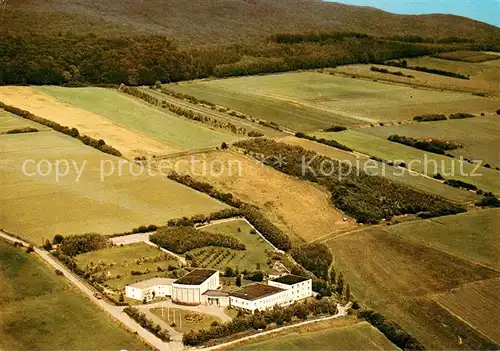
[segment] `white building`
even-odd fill
[[[230,306],[230,293],[226,291],[220,290],[208,290],[202,294],[201,298],[202,304],[209,305],[211,305],[221,307],[225,307]]]
[[[125,295],[126,297],[142,301],[143,300],[149,301],[157,297],[171,296],[172,292],[172,285],[175,279],[165,278],[154,278],[142,281],[125,286]]]
[[[281,306],[285,306],[293,303],[291,291],[283,289],[270,285],[259,283],[248,285],[232,293],[231,291],[230,302],[231,307],[239,308],[251,311],[260,310],[264,310],[272,307],[276,305]]]
[[[217,270],[207,269],[196,269],[172,283],[172,301],[175,303],[189,305],[197,305],[203,303],[202,296],[207,290],[216,290],[220,287],[219,278],[219,273]]]
[[[308,278],[303,277],[289,274],[268,281],[268,284],[272,286],[287,290],[289,290],[294,301],[300,300],[308,297],[313,296],[312,285],[312,280]]]

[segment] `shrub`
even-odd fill
[[[313,243],[309,244],[302,245],[291,250],[291,254],[295,261],[306,269],[314,274],[318,277],[325,279],[327,279],[328,275],[328,271],[330,266],[333,261],[333,257],[330,251],[326,245],[322,243]]]
[[[296,137],[301,138],[307,139],[313,141],[333,147],[346,151],[350,152],[354,151],[352,149],[334,140],[321,138],[318,139],[317,137],[313,136],[306,135],[306,134],[301,132],[297,132],[295,135]]]
[[[447,120],[447,118],[445,115],[441,114],[428,114],[424,115],[414,116],[413,119],[414,121],[423,122],[432,121],[436,121]]]
[[[479,201],[475,203],[476,206],[483,207],[500,207],[500,199],[492,194],[490,192],[489,194],[485,194],[485,196]]]
[[[497,111],[496,109],[496,114],[499,115],[500,115],[500,109],[498,109]]]
[[[334,126],[324,129],[325,132],[339,132],[347,130],[347,128],[342,126],[336,126],[338,125]]]
[[[439,173],[437,173],[433,175],[433,178],[436,179],[440,180],[444,180],[444,177]]]
[[[160,229],[154,234],[150,236],[150,241],[170,251],[181,254],[194,249],[203,247],[212,246],[223,247],[238,250],[245,250],[245,245],[235,238],[227,235],[204,232],[193,227],[165,227]]]
[[[471,118],[475,117],[475,115],[468,113],[454,113],[456,114],[451,114],[449,117],[449,119],[460,119]]]
[[[61,276],[65,275],[64,274],[61,270],[56,269],[55,271],[56,275]]]
[[[38,129],[30,127],[27,127],[23,128],[13,129],[6,132],[6,134],[16,134],[25,133],[38,132]]]
[[[60,249],[61,252],[68,256],[75,256],[84,253],[101,249],[107,248],[112,246],[112,242],[107,238],[99,234],[93,233],[81,235],[74,235],[65,237],[61,244]]]
[[[56,234],[53,239],[53,243],[54,245],[59,244],[64,240],[64,237],[62,235],[58,234]]]
[[[392,135],[388,137],[389,141],[395,142],[422,150],[443,155],[447,153],[445,151],[457,149],[462,147],[462,145],[458,143],[450,141],[435,139],[430,139],[422,140],[414,138],[396,135]]]
[[[449,179],[444,182],[444,184],[450,185],[450,186],[458,188],[462,188],[468,190],[476,191],[478,190],[477,186],[474,185],[460,180]]]

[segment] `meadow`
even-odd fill
[[[254,116],[274,122],[292,130],[306,132],[327,128],[336,125],[350,126],[384,122],[391,122],[409,120],[416,115],[428,113],[454,113],[458,111],[477,113],[485,109],[492,110],[498,105],[495,101],[476,96],[465,95],[461,93],[430,91],[419,89],[314,72],[297,72],[271,75],[188,82],[168,85],[168,88],[177,92],[186,94]]]
[[[326,242],[334,256],[334,266],[337,272],[343,272],[346,283],[350,284],[352,294],[360,301],[397,322],[428,348],[435,349],[476,349],[490,341],[460,319],[470,318],[471,307],[482,303],[481,311],[485,312],[484,320],[494,320],[495,309],[485,310],[487,305],[496,303],[490,298],[496,294],[497,288],[493,282],[500,277],[498,266],[498,219],[499,210],[491,209],[432,219],[415,221],[388,226],[382,226],[363,229],[340,235]],[[462,299],[451,299],[448,294],[463,290]],[[460,304],[450,308],[451,312],[441,306],[448,297],[449,303]],[[476,292],[468,287],[480,284],[481,288]],[[476,318],[479,330],[481,319]],[[477,294],[482,294],[483,299],[479,300]]]
[[[169,219],[221,210],[227,206],[207,196],[168,179],[155,172],[149,173],[126,161],[97,151],[68,136],[52,131],[11,135],[1,135],[0,142],[3,159],[0,165],[0,179],[2,186],[0,221],[1,227],[39,245],[43,244],[43,239],[51,239],[57,233],[64,235],[94,232],[105,234],[123,233],[144,224],[165,225]],[[67,160],[69,165],[65,176],[56,177],[54,168],[58,160]],[[26,176],[21,169],[25,160],[43,161],[40,167],[41,172],[37,172],[34,162],[26,166]],[[65,174],[66,168],[60,164],[60,172]],[[53,172],[47,174],[50,164]]]
[[[363,128],[358,130],[364,133],[380,137],[387,139],[391,135],[397,134],[408,137],[421,138],[439,138],[456,141],[463,145],[464,147],[449,151],[451,155],[482,161],[489,164],[493,167],[500,167],[500,153],[491,151],[500,149],[500,116],[496,114],[489,114],[484,116],[478,116],[474,118],[440,121],[429,123],[413,123],[370,128]]]
[[[471,192],[465,191],[445,185],[438,181],[429,177],[414,172],[412,173],[408,170],[387,165],[383,165],[370,159],[364,154],[348,152],[309,140],[290,136],[278,139],[280,141],[292,145],[296,145],[324,156],[337,160],[349,162],[357,167],[364,169],[370,174],[377,174],[394,181],[402,183],[428,193],[440,196],[453,201],[464,203],[479,200],[479,196]]]
[[[148,348],[141,341],[122,328],[117,323],[102,312],[85,297],[66,283],[65,278],[55,274],[54,270],[46,265],[35,256],[25,253],[25,249],[16,248],[2,239],[0,246],[0,348],[5,350],[24,349],[127,349],[136,350]]]
[[[351,325],[327,328],[308,332],[301,328],[293,329],[289,332],[260,337],[237,345],[233,350],[325,350],[361,350],[365,349],[374,350],[399,350],[396,346],[389,341],[381,332],[366,322],[362,322]],[[305,326],[306,329],[310,326]]]
[[[121,246],[115,246],[108,249],[103,249],[86,253],[76,256],[76,263],[80,269],[86,270],[99,267],[93,275],[94,276],[104,275],[106,285],[117,293],[122,291],[126,285],[159,276],[165,276],[167,271],[175,269],[180,265],[176,258],[165,253],[150,245],[143,243],[138,243]],[[132,275],[132,271],[141,272],[141,275]],[[159,266],[162,271],[157,270]]]
[[[53,86],[35,87],[35,90],[50,95],[67,104],[95,113],[129,129],[143,134],[149,137],[163,142],[178,150],[186,150],[218,146],[223,142],[230,142],[238,140],[237,136],[217,130],[213,130],[200,123],[196,123],[164,111],[155,108],[142,101],[121,93],[114,89],[94,88],[64,88]]]
[[[446,179],[458,179],[476,185],[478,188],[496,193],[500,192],[499,172],[495,170],[483,167],[479,167],[475,172],[476,166],[467,162],[462,162],[457,159],[423,151],[412,147],[389,141],[385,138],[370,135],[360,130],[350,130],[338,133],[326,132],[313,133],[319,138],[332,139],[357,151],[370,156],[375,156],[382,159],[399,163],[403,162],[411,169],[431,177],[438,172]],[[462,175],[461,168],[464,171]]]
[[[499,55],[486,52],[468,51],[457,51],[453,52],[449,52],[443,53],[436,55],[437,58],[446,59],[453,61],[461,61],[466,62],[477,63],[500,59]]]
[[[238,251],[229,249],[212,247],[194,250],[189,252],[195,257],[198,263],[203,267],[222,269],[228,266],[234,269],[237,268],[241,271],[245,270],[252,271],[259,267],[264,271],[268,271],[267,264],[270,255],[274,252],[274,248],[256,233],[254,229],[244,219],[237,219],[235,220],[218,223],[202,227],[203,232],[223,234],[233,236],[246,246],[245,251]],[[225,256],[223,260],[217,263],[219,256]]]
[[[289,235],[291,240],[297,242],[312,241],[321,236],[336,231],[346,229],[355,224],[350,220],[343,221],[344,215],[333,207],[330,201],[328,192],[319,186],[288,176],[239,153],[223,151],[215,151],[186,158],[176,158],[169,160],[178,165],[178,172],[191,174],[194,178],[208,182],[221,191],[229,192],[241,200],[259,207],[272,222]],[[212,173],[207,169],[212,165]],[[176,162],[183,159],[187,162]]]

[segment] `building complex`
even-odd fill
[[[218,270],[209,269],[196,269],[179,279],[155,278],[127,285],[125,289],[126,298],[149,301],[157,297],[171,297],[173,303],[189,305],[215,305],[223,307],[228,306],[250,311],[263,310],[277,305],[282,306],[290,305],[296,301],[312,296],[312,279],[289,274],[269,280],[267,284],[261,283],[256,283],[245,286],[235,291],[230,292],[221,290]]]

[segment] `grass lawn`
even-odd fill
[[[348,126],[381,122],[408,120],[417,115],[427,113],[479,112],[484,109],[492,110],[498,105],[496,101],[474,96],[456,93],[424,90],[332,75],[313,72],[295,72],[281,74],[188,82],[169,85],[169,89],[197,97],[260,118],[272,121],[296,131],[308,132],[336,125]]]
[[[168,266],[178,267],[179,263],[175,258],[145,243],[140,243],[121,246],[115,246],[111,248],[94,251],[76,256],[76,262],[81,269],[99,265],[103,268],[99,270],[109,275],[109,279],[105,281],[109,287],[117,292],[123,291],[125,285],[159,276],[165,276],[166,273],[157,271],[159,267],[167,272]],[[148,272],[140,275],[132,275],[130,271]]]
[[[396,346],[389,341],[381,332],[366,322],[361,322],[356,324],[347,326],[329,328],[327,329],[309,332],[305,332],[298,328],[292,331],[282,335],[278,335],[273,334],[260,338],[253,339],[246,343],[237,345],[233,350],[335,350],[399,350]]]
[[[58,233],[65,235],[92,232],[107,234],[120,233],[145,224],[165,225],[169,219],[221,210],[227,206],[203,194],[169,180],[157,173],[139,172],[137,167],[127,163],[122,164],[121,175],[118,162],[123,160],[103,153],[84,145],[79,141],[68,136],[53,131],[0,136],[0,147],[3,159],[0,165],[0,182],[2,186],[2,196],[0,200],[0,226],[8,231],[16,233],[38,245],[42,244],[42,238],[51,238]],[[48,176],[43,176],[39,173],[32,176],[24,175],[22,169],[23,162],[30,159],[50,161],[53,167],[56,160],[67,160],[70,166],[67,175],[56,180],[54,168]],[[29,165],[26,169],[29,174],[36,173],[34,165]],[[48,168],[46,163],[41,169],[45,175]],[[101,178],[101,170],[111,176]],[[76,165],[81,172],[81,176],[77,179]],[[138,176],[133,175],[130,170]]]
[[[102,312],[85,297],[66,283],[65,278],[56,275],[54,271],[35,256],[26,254],[24,249],[16,248],[4,241],[0,241],[0,312],[0,348],[7,350],[47,349],[53,350],[116,349],[125,349],[132,350],[147,349],[147,346]]]
[[[166,143],[177,149],[185,150],[218,146],[223,142],[232,142],[240,139],[232,134],[210,129],[206,126],[155,108],[142,101],[127,95],[119,93],[117,90],[100,88],[65,88],[53,86],[44,86],[34,88],[38,91],[55,97],[61,101],[92,112],[107,118],[114,122]]]
[[[29,127],[35,128],[40,131],[49,130],[49,128],[39,124],[7,112],[0,108],[0,134],[5,133],[10,130],[15,129]]]
[[[220,323],[221,321],[219,318],[209,315],[197,312],[187,310],[183,309],[171,308],[164,308],[162,312],[162,308],[153,308],[155,309],[150,309],[150,311],[171,325],[175,323],[174,329],[181,333],[185,333],[192,330],[197,331],[201,329],[208,328],[215,321]]]
[[[409,137],[420,138],[440,138],[460,142],[464,147],[449,151],[450,155],[461,156],[476,160],[481,160],[485,163],[489,163],[493,167],[500,167],[500,152],[493,152],[500,149],[500,116],[495,114],[491,114],[484,116],[478,116],[474,118],[455,120],[440,121],[425,123],[417,123],[360,129],[359,131],[368,134],[387,139],[391,135],[396,134]]]
[[[427,175],[431,177],[436,173],[440,173],[445,179],[458,179],[476,185],[478,188],[496,193],[500,192],[500,181],[499,183],[500,172],[480,166],[475,172],[476,166],[467,162],[461,162],[460,160],[436,154],[423,151],[412,147],[389,141],[388,139],[366,134],[357,130],[349,130],[337,133],[331,132],[325,132],[313,133],[318,137],[335,140],[355,150],[368,155],[399,163],[404,161],[409,168]]]
[[[291,145],[296,145],[324,156],[334,159],[349,162],[353,165],[359,166],[370,174],[379,175],[392,180],[428,193],[440,196],[453,201],[464,203],[479,200],[481,197],[474,193],[451,187],[421,174],[412,173],[404,169],[381,164],[370,159],[366,156],[362,154],[355,154],[309,140],[289,136],[278,140]]]

